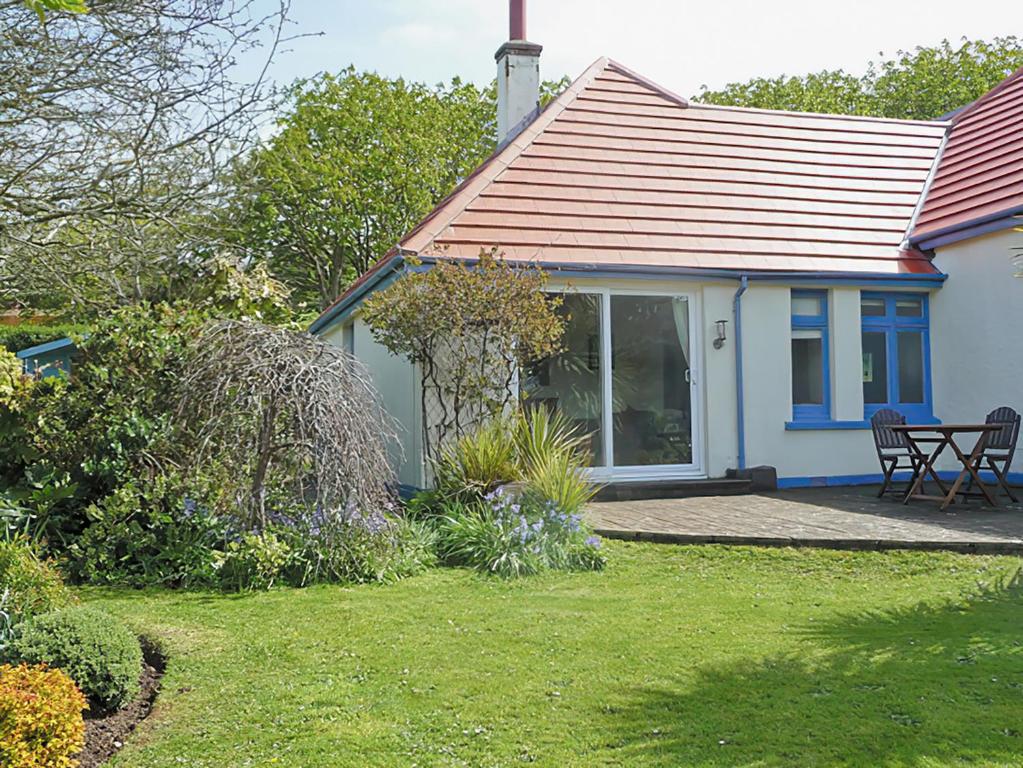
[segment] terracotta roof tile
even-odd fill
[[[969,226],[979,220],[1023,208],[1023,67],[987,94],[954,117],[949,138],[942,152],[937,171],[928,190],[913,232],[913,241]]]

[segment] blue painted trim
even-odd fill
[[[779,489],[867,485],[880,484],[883,480],[883,476],[880,472],[876,474],[813,476],[801,476],[778,478],[777,484]],[[1023,472],[1011,472],[1006,476],[1009,484],[1015,486],[1023,486]],[[939,471],[938,475],[942,480],[953,481],[957,477],[958,473],[954,471]],[[895,472],[894,477],[896,482],[908,482],[911,478],[911,472]],[[987,483],[994,483],[995,479],[993,473],[981,471],[981,478]]]
[[[785,423],[785,431],[838,430],[868,430],[872,427],[869,421],[859,420],[794,420]]]
[[[737,424],[737,431],[738,453],[737,458],[738,470],[746,469],[744,410],[742,330],[741,313],[741,298],[748,288],[748,276],[742,275],[740,279],[740,285],[733,296],[733,305],[735,336],[735,353]]]
[[[398,490],[399,498],[405,501],[410,499],[424,489],[422,489],[414,485],[402,483],[398,485]]]
[[[820,332],[822,343],[822,404],[793,404],[792,421],[813,421],[818,422],[830,420],[831,414],[830,347],[829,343],[828,302],[828,292],[824,291],[792,290],[791,295],[792,302],[798,298],[811,298],[820,301],[820,312],[815,315],[796,315],[793,309],[791,316],[791,330],[811,330]]]
[[[697,280],[740,280],[745,276],[748,280],[784,282],[791,285],[820,286],[840,285],[849,286],[915,288],[938,289],[948,278],[947,274],[923,275],[914,274],[898,275],[883,273],[817,272],[801,271],[749,271],[737,272],[733,270],[621,265],[612,269],[594,266],[587,268],[576,263],[538,262],[539,266],[546,270],[574,277],[607,278],[662,279],[666,277],[681,277]]]
[[[989,232],[1018,225],[1018,221],[1014,223],[1005,223],[1005,219],[1011,221],[1013,217],[1023,214],[1023,204],[981,216],[927,233],[920,236],[910,238],[911,243],[923,249],[930,249]],[[1002,223],[993,229],[983,229],[987,224]]]
[[[930,335],[929,296],[921,294],[909,294],[885,292],[866,292],[861,293],[861,298],[879,299],[885,301],[885,316],[861,316],[861,331],[884,333],[886,342],[886,373],[888,389],[888,403],[864,403],[864,419],[869,420],[879,409],[890,408],[901,412],[910,423],[938,423],[933,412]],[[900,331],[919,332],[922,338],[924,403],[900,403],[898,368],[898,335]],[[899,299],[912,299],[922,301],[922,317],[901,317],[897,315],[896,305]]]
[[[34,346],[18,351],[15,356],[21,359],[26,359],[39,356],[54,351],[71,347],[75,347],[75,343],[69,336],[50,342]]]
[[[365,295],[378,288],[381,282],[392,275],[404,261],[404,255],[400,253],[394,256],[373,276],[357,289],[320,315],[309,327],[308,332],[312,334],[316,334],[345,319],[355,308]]]
[[[960,229],[948,234],[920,241],[918,248],[931,250],[951,244],[983,235],[1016,227],[1021,223],[1017,217],[1011,215],[1006,217]]]

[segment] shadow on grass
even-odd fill
[[[969,598],[939,606],[922,604],[906,609],[845,616],[799,630],[807,653],[701,669],[694,684],[680,685],[678,691],[644,687],[627,692],[622,707],[606,705],[602,714],[608,733],[607,747],[621,764],[652,766],[710,765],[721,766],[930,766],[947,764],[1023,765],[1023,574],[1012,579],[981,590]]]

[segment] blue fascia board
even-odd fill
[[[869,485],[879,485],[884,481],[881,473],[871,474],[812,476],[798,476],[778,478],[777,485],[779,489],[795,489],[800,488]],[[1006,477],[1009,484],[1018,486],[1023,485],[1023,472],[1009,472]],[[937,473],[942,480],[951,482],[955,480],[959,473],[955,471],[942,470]],[[897,482],[908,482],[912,476],[909,471],[894,473],[893,479]],[[992,472],[981,471],[980,476],[985,483],[994,484],[996,480]]]
[[[947,274],[924,275],[908,274],[829,272],[721,270],[680,267],[668,267],[620,265],[612,268],[600,267],[587,268],[578,264],[551,262],[537,262],[538,266],[553,274],[590,278],[635,278],[656,280],[668,277],[678,277],[697,280],[740,280],[744,275],[751,281],[775,281],[795,285],[841,285],[915,287],[931,289],[940,287],[947,278]]]
[[[910,239],[912,244],[923,250],[932,250],[952,243],[1020,225],[1019,217],[1023,212],[1023,205],[981,216]]]
[[[398,252],[382,268],[354,292],[319,316],[308,328],[309,333],[316,334],[345,319],[367,294],[377,289],[381,282],[392,275],[404,261],[404,255]]]
[[[580,278],[626,278],[656,280],[678,277],[701,281],[740,280],[745,276],[752,281],[773,281],[802,286],[832,286],[836,285],[932,289],[939,288],[948,277],[944,274],[929,275],[874,273],[779,271],[755,271],[621,265],[613,268],[597,267],[588,268],[575,263],[537,262],[535,264],[552,274]],[[391,277],[404,260],[406,254],[396,254],[384,267],[356,291],[315,320],[309,327],[309,332],[316,334],[347,318],[367,294],[379,289],[383,281]],[[436,258],[420,257],[423,269],[436,262]]]
[[[74,340],[68,337],[64,337],[50,342],[34,346],[18,351],[15,356],[21,359],[28,359],[36,357],[59,350],[75,346]]]

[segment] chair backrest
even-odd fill
[[[1001,429],[989,434],[986,447],[990,449],[1009,451],[1014,451],[1020,431],[1021,419],[1020,414],[1010,407],[1003,406],[995,409],[986,417],[986,423],[1003,425]]]
[[[906,424],[906,419],[904,415],[892,409],[880,409],[871,418],[871,425],[877,449],[881,452],[886,449],[897,449],[908,448],[909,444],[905,435],[891,430],[890,426]]]

